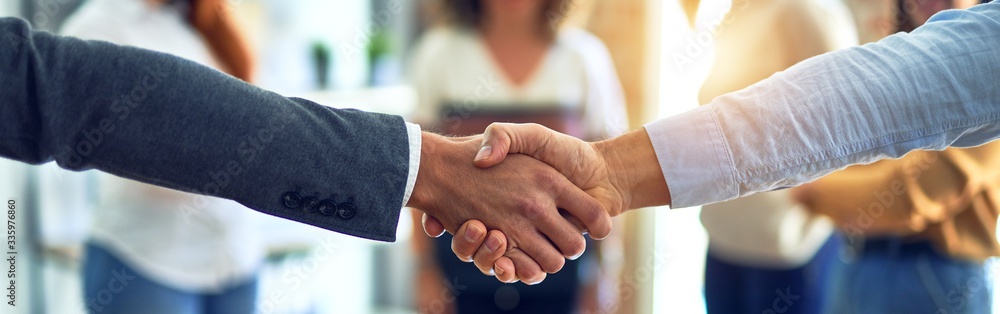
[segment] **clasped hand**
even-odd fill
[[[668,203],[669,197],[648,137],[644,131],[636,131],[610,141],[590,143],[556,132],[536,124],[515,124],[493,123],[482,136],[448,139],[425,134],[422,158],[435,158],[433,162],[422,161],[411,201],[414,207],[424,211],[423,226],[428,236],[437,237],[447,230],[455,235],[451,248],[460,259],[473,262],[485,275],[493,275],[503,282],[523,281],[528,284],[535,284],[562,268],[566,258],[575,259],[585,250],[584,233],[596,239],[603,239],[611,233],[610,217],[619,215],[628,209]],[[445,203],[429,204],[424,200],[432,200],[443,195],[454,196]],[[442,145],[441,139],[451,144]]]

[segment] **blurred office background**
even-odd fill
[[[420,96],[406,76],[411,54],[422,33],[442,22],[441,0],[226,0],[225,5],[239,20],[257,56],[256,85],[287,95],[308,98],[325,105],[413,116]],[[639,128],[645,123],[699,106],[699,90],[711,71],[716,52],[717,31],[733,23],[731,12],[773,1],[746,1],[737,6],[726,0],[570,0],[560,9],[546,13],[566,16],[567,27],[580,27],[596,35],[609,50],[624,96],[629,130]],[[396,244],[365,241],[255,213],[251,219],[267,257],[259,272],[257,313],[406,313],[436,310],[416,307],[414,284],[417,262],[410,245],[414,233],[408,210],[402,212]],[[87,308],[81,289],[82,257],[95,202],[102,187],[89,173],[67,173],[51,165],[31,167],[0,159],[0,191],[19,203],[18,307],[4,307],[4,313],[85,313]],[[637,210],[615,220],[621,243],[602,247],[601,258],[617,268],[613,300],[590,310],[603,313],[705,313],[703,286],[708,237],[699,220],[700,208],[652,209]],[[852,24],[835,24],[832,19],[819,22],[839,36],[865,41],[887,34],[866,36],[862,20],[889,23],[894,1],[876,1],[848,8],[848,0],[793,0],[809,2]],[[58,32],[67,18],[88,0],[0,0],[0,16],[18,16],[31,22],[36,29]],[[441,303],[455,302],[452,297],[442,296]]]

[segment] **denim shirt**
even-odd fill
[[[1000,137],[1000,35],[1000,3],[990,3],[963,10],[948,10],[935,15],[923,26],[913,32],[893,35],[875,43],[829,53],[812,58],[743,90],[718,97],[705,106],[646,125],[670,192],[674,208],[714,203],[752,194],[806,183],[848,165],[870,163],[880,159],[900,157],[912,150],[923,149],[940,150],[950,146],[967,147],[980,145]]]

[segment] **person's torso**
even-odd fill
[[[501,67],[492,56],[479,35],[472,31],[455,29],[435,30],[442,33],[449,54],[439,56],[447,59],[446,66],[440,69],[440,78],[438,94],[442,102],[462,103],[475,102],[481,107],[510,106],[556,106],[575,107],[582,106],[586,89],[585,70],[578,54],[558,41],[552,44],[539,63],[526,80],[520,84],[515,84],[510,81]]]

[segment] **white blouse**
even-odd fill
[[[580,29],[565,29],[560,31],[555,41],[544,57],[540,65],[524,84],[518,86],[511,83],[490,54],[478,33],[467,29],[445,27],[429,30],[418,43],[411,60],[410,77],[419,95],[418,104],[412,119],[422,123],[432,123],[440,120],[441,105],[447,103],[469,104],[474,103],[487,109],[491,106],[557,106],[580,109],[589,138],[602,138],[619,134],[628,129],[623,93],[608,50],[598,38]]]

